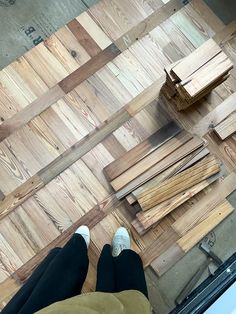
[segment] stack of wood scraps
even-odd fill
[[[167,98],[174,100],[178,110],[184,110],[211,92],[216,87],[226,80],[229,76],[229,71],[233,68],[233,64],[231,61],[218,45],[215,43],[213,39],[207,41],[188,56],[172,64],[165,68],[166,76],[166,82],[162,89]]]
[[[138,204],[141,210],[137,215],[133,225],[139,234],[143,234],[159,221],[176,208],[208,186],[218,178],[216,174],[220,172],[220,161],[216,159],[213,155],[209,155],[209,151],[207,148],[207,142],[200,138],[180,129],[174,122],[170,122],[151,136],[116,160],[104,168],[105,174],[116,193],[117,198],[121,199],[125,197],[130,205]]]

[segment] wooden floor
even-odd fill
[[[94,290],[97,258],[104,244],[110,243],[114,232],[119,225],[128,227],[132,235],[132,248],[141,254],[145,266],[151,265],[176,239],[176,234],[172,226],[202,195],[195,198],[164,218],[158,226],[140,238],[131,225],[135,216],[125,202],[117,200],[103,173],[104,167],[149,136],[174,118],[183,128],[189,130],[236,91],[236,67],[232,70],[230,78],[199,104],[180,114],[164,97],[159,97],[159,91],[165,79],[164,67],[186,56],[209,38],[214,37],[232,61],[236,63],[235,37],[236,31],[235,23],[227,27],[212,13],[202,0],[195,0],[183,7],[181,0],[160,1],[116,0],[102,0],[57,32],[0,72],[0,200],[0,294],[1,308],[19,288],[51,248],[63,245],[81,223],[91,227],[90,268],[84,291]],[[204,136],[209,142],[209,149],[223,161],[227,174],[236,171],[236,135],[221,142],[211,131]],[[207,120],[208,127],[212,121]]]

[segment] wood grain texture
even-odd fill
[[[236,112],[231,113],[226,119],[219,123],[214,129],[214,130],[219,137],[223,140],[230,136],[231,135],[236,132]]]
[[[184,214],[173,224],[173,229],[181,236],[185,234],[190,230],[208,213],[225,199],[229,195],[236,189],[236,174],[233,172],[217,185],[208,193],[203,197],[195,204]]]
[[[7,195],[0,203],[0,219],[1,219],[10,213],[10,211],[17,207],[18,206],[44,186],[44,184],[41,178],[37,175],[35,175],[13,191],[13,192]]]
[[[186,168],[190,166],[194,163],[207,155],[209,152],[205,151],[204,154],[201,154],[203,141],[194,138],[189,141],[183,145],[171,154],[152,167],[144,173],[132,181],[126,186],[115,194],[120,199],[129,193],[131,193],[131,197],[130,202],[128,199],[129,204],[133,204],[134,200],[136,201],[137,196],[145,190],[145,189],[150,187],[154,181],[159,182],[172,176]]]
[[[191,139],[191,135],[183,131],[175,137],[171,139],[148,155],[143,159],[138,162],[133,166],[116,178],[110,182],[114,190],[117,191],[123,188],[129,183],[140,175],[144,173],[167,156],[177,149],[182,145]]]
[[[73,234],[78,227],[82,225],[87,225],[91,229],[103,219],[117,204],[116,199],[112,196],[104,200],[104,201],[97,205],[77,221],[66,230],[53,241],[43,249],[35,256],[15,272],[15,275],[22,281],[20,282],[25,282],[32,272],[44,258],[52,248],[57,247],[63,247]]]
[[[143,227],[146,229],[150,227],[165,217],[165,216],[188,200],[211,184],[213,182],[218,179],[218,176],[213,176],[213,180],[210,178],[199,183],[188,189],[169,199],[146,211],[137,213],[137,217]]]
[[[137,40],[148,34],[150,31],[163,22],[172,15],[184,6],[184,5],[181,1],[177,0],[170,0],[170,1],[155,11],[149,16],[137,25],[132,28],[128,31],[120,38],[116,40],[115,41],[116,46],[122,51],[126,49],[133,43]]]
[[[131,47],[94,74],[45,112],[28,124],[27,132],[19,130],[10,136],[4,143],[14,156],[7,165],[8,160],[3,154],[1,162],[6,158],[3,181],[5,182],[5,175],[11,178],[10,192],[15,189],[14,184],[20,184],[27,178],[24,171],[36,173],[60,154],[98,127],[106,120],[110,123],[109,117],[146,88],[146,94],[134,99],[127,116],[128,122],[101,143],[102,138],[111,131],[110,126],[93,141],[88,135],[88,148],[83,141],[81,154],[88,152],[67,169],[63,168],[77,157],[71,152],[54,166],[45,173],[45,180],[52,178],[60,171],[65,170],[0,222],[4,225],[4,236],[1,236],[0,281],[4,280],[24,263],[21,248],[23,237],[37,255],[19,272],[23,281],[30,275],[32,270],[54,245],[60,245],[60,241],[52,242],[75,222],[97,224],[91,229],[92,239],[89,251],[90,262],[90,270],[83,290],[89,292],[95,288],[96,264],[103,245],[110,242],[117,227],[122,225],[130,229],[132,236],[132,248],[143,255],[146,266],[157,258],[173,258],[160,266],[166,269],[185,253],[175,244],[182,235],[171,230],[177,220],[183,217],[193,204],[204,196],[205,190],[188,202],[180,206],[150,229],[141,237],[130,224],[135,219],[135,210],[116,203],[107,208],[108,215],[96,211],[88,214],[95,204],[101,202],[111,191],[109,185],[102,172],[103,168],[115,158],[119,158],[125,150],[129,150],[169,122],[171,117],[176,118],[180,125],[187,129],[197,123],[235,90],[233,76],[220,86],[196,108],[191,108],[182,114],[177,113],[159,94],[160,88],[165,80],[163,68],[167,65],[187,55],[214,34],[214,30],[189,5],[171,18],[155,28],[140,40],[133,42]],[[68,28],[64,26],[63,31],[59,32],[33,53],[25,57],[24,67],[20,73],[20,64],[13,65],[0,75],[0,124],[9,118],[31,102],[66,77],[78,67],[88,61],[90,57]],[[101,1],[89,12],[90,20],[85,16],[76,19],[103,50],[112,43],[103,33],[109,34],[114,41],[150,15],[164,3],[159,2],[151,5],[144,1]],[[210,138],[209,149],[223,160],[228,171],[235,170],[235,141],[234,136],[222,142],[215,135]],[[193,213],[187,223],[193,227],[202,220],[207,209],[203,206],[196,218]],[[13,226],[19,230],[21,240],[13,242],[11,233]],[[35,77],[35,81],[30,84],[26,69]],[[145,103],[152,99],[159,99],[143,110]],[[231,41],[229,46],[222,36],[221,42],[231,50],[233,46]],[[40,140],[34,140],[30,133],[41,135]],[[151,87],[152,82],[161,76],[161,80]],[[21,74],[24,82],[20,85]],[[85,214],[86,220],[80,220]],[[77,152],[81,157],[79,146]],[[233,39],[232,28],[230,38]],[[88,26],[91,20],[95,22]],[[214,183],[212,190],[218,184]],[[26,256],[31,254],[29,249]],[[12,268],[10,261],[14,263]],[[27,62],[33,70],[28,67]],[[22,177],[17,169],[21,171]]]
[[[35,117],[44,111],[54,103],[65,95],[61,88],[57,85],[54,86],[54,87],[37,99],[35,100],[23,109],[14,115],[9,119],[3,122],[0,126],[0,141],[2,141],[11,134],[26,124],[30,121]]]
[[[165,252],[169,245],[171,245],[177,241],[179,237],[178,234],[173,231],[174,230],[168,229],[170,230],[165,231],[161,236],[151,243],[151,245],[146,248],[142,251],[140,255],[142,259],[144,266],[145,267],[146,267],[156,258],[160,255]]]
[[[106,175],[109,180],[113,180],[132,166],[136,163],[144,158],[163,144],[171,138],[179,133],[182,130],[172,121],[162,128],[153,134],[152,135],[119,158],[114,161],[103,169]]]
[[[157,275],[161,276],[165,273],[181,259],[185,254],[185,253],[176,242],[166,249],[166,251],[160,255],[151,263],[151,267]]]
[[[191,132],[200,136],[202,136],[208,132],[211,128],[213,128],[230,114],[234,111],[236,110],[236,93],[234,93],[227,98],[218,106],[213,110],[206,115],[197,124],[191,128]]]
[[[77,86],[87,79],[92,75],[99,70],[109,62],[113,60],[116,56],[117,56],[122,52],[114,45],[116,44],[112,44],[106,48],[102,51],[96,55],[68,76],[58,83],[58,84],[65,93],[69,93],[71,91]]]
[[[220,171],[220,167],[219,162],[214,156],[209,156],[190,168],[182,172],[170,179],[160,184],[160,185],[142,193],[138,198],[138,201],[143,210],[147,210],[170,198],[202,181],[214,174]]]
[[[80,44],[81,44],[88,54],[92,57],[96,56],[100,51],[101,53],[101,49],[89,34],[86,30],[78,21],[79,20],[74,19],[67,24],[67,26],[76,38]]]
[[[226,200],[225,200],[214,208],[207,216],[206,218],[192,229],[189,231],[182,237],[177,241],[177,243],[185,253],[188,251],[213,229],[221,222],[230,214],[232,213],[234,209],[232,205]]]
[[[204,146],[202,146],[203,142],[197,138],[193,138],[171,154],[161,161],[159,165],[160,167],[154,177],[138,188],[134,190],[131,194],[136,198],[142,193],[157,185],[161,182],[170,178],[186,169],[190,167],[207,155],[209,154],[209,151],[205,150]],[[159,172],[162,168],[163,172]],[[163,168],[161,167],[163,163]]]
[[[221,52],[221,48],[217,45],[213,39],[210,39],[207,41],[188,56],[186,57],[179,63],[170,70],[171,74],[175,76],[178,80],[182,81],[186,79],[186,78],[190,76],[214,57],[220,53]]]
[[[0,213],[2,213],[2,217],[6,215],[15,208],[21,204],[38,190],[44,186],[79,159],[82,157],[114,131],[125,123],[131,116],[128,111],[134,112],[138,112],[144,108],[156,98],[161,88],[163,77],[155,82],[147,89],[134,98],[121,109],[115,113],[106,121],[68,149],[45,167],[40,170],[34,177],[29,179],[21,186],[5,197],[4,201],[0,201]]]

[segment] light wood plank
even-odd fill
[[[126,153],[121,157],[117,159],[110,164],[104,168],[104,172],[109,180],[113,180],[132,166],[136,163],[144,158],[163,144],[171,138],[179,133],[182,130],[172,121],[162,128],[153,134],[145,140]]]
[[[211,128],[213,128],[224,119],[234,111],[236,111],[236,91],[213,110],[210,112],[195,125],[190,129],[190,132],[197,135],[202,136],[206,134]]]
[[[147,210],[151,208],[187,189],[204,180],[210,176],[220,171],[220,167],[219,162],[214,156],[210,156],[205,158],[201,161],[197,163],[197,164],[162,183],[160,185],[142,193],[138,198],[138,201],[143,210]]]
[[[178,148],[171,154],[167,156],[159,162],[144,173],[132,181],[123,188],[116,193],[116,196],[120,199],[129,193],[133,196],[135,200],[139,194],[143,192],[146,188],[148,189],[155,182],[159,183],[163,180],[166,179],[182,170],[183,167],[186,167],[196,155],[197,161],[199,160],[197,157],[202,149],[203,142],[199,139],[194,138],[189,141]],[[206,156],[209,152],[205,153],[202,157]],[[130,204],[133,204],[132,200]],[[199,158],[202,159],[201,155]]]
[[[137,163],[112,181],[110,183],[115,191],[117,191],[123,188],[124,187],[133,180],[143,173],[148,170],[162,160],[168,155],[175,151],[177,149],[182,145],[191,139],[191,135],[185,132],[182,132],[164,144],[144,158]]]
[[[97,44],[87,31],[79,22],[77,19],[74,19],[68,23],[67,26],[79,42],[91,57],[93,57],[97,55],[102,50]]]
[[[116,46],[122,51],[123,51],[128,48],[131,44],[142,37],[146,35],[154,28],[158,25],[165,21],[168,18],[175,13],[184,6],[183,2],[178,0],[172,0],[155,11],[149,16],[144,20],[137,25],[132,28],[123,35],[118,39],[115,42]]]
[[[107,47],[112,43],[110,39],[109,38],[97,24],[87,12],[84,12],[81,14],[76,18],[83,27],[88,33],[91,37],[97,44],[101,49],[105,49]]]
[[[162,219],[168,214],[176,208],[201,191],[208,186],[218,178],[217,176],[213,176],[213,179],[210,178],[199,183],[190,188],[171,198],[146,211],[137,213],[137,217],[145,229],[147,229]]]
[[[65,95],[65,94],[62,90],[58,85],[55,85],[55,86],[45,93],[40,97],[31,103],[23,109],[14,115],[9,119],[3,122],[0,126],[0,141],[2,141],[12,133],[14,132],[26,124],[30,121],[35,117],[44,111],[50,106]]]
[[[209,39],[202,45],[176,65],[175,66],[171,68],[171,74],[175,76],[179,81],[183,81],[184,80],[195,72],[203,66],[209,61],[221,52],[221,48],[217,45],[213,39]]]
[[[232,205],[226,200],[225,200],[210,212],[206,218],[192,229],[189,231],[182,237],[177,241],[177,243],[181,248],[184,252],[187,252],[195,245],[206,235],[213,229],[221,222],[232,213],[234,209]]]
[[[155,271],[155,273],[161,276],[165,273],[181,259],[185,254],[185,253],[180,247],[178,244],[174,243],[163,253],[156,258],[151,264],[151,268]]]
[[[172,227],[181,237],[190,230],[208,213],[225,199],[229,195],[236,189],[236,175],[234,172],[229,175],[222,181],[217,184],[212,190],[203,197],[175,222]]]
[[[214,128],[214,130],[221,139],[223,140],[230,136],[231,135],[236,132],[236,112],[235,112],[230,115],[224,120]]]

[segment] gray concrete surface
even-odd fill
[[[222,21],[226,24],[230,23],[232,20],[236,19],[236,1],[234,0],[204,0],[207,4],[213,11],[216,15],[220,17]]]
[[[32,0],[0,0],[0,70],[10,63],[30,49],[35,45],[48,37],[58,29],[87,9],[89,7],[98,0],[55,0],[51,1],[45,0],[36,1]],[[34,28],[33,32],[29,31]]]

